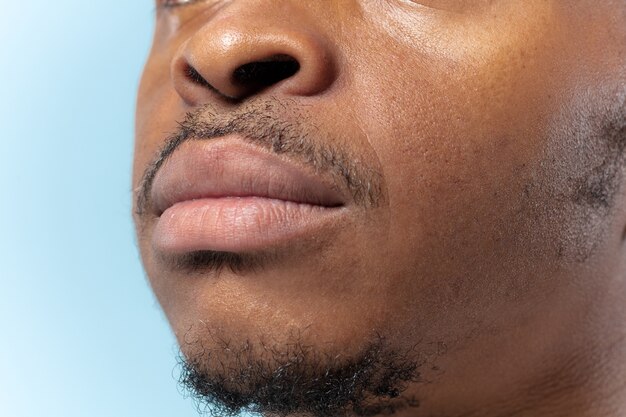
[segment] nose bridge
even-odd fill
[[[233,1],[212,16],[197,29],[179,50],[172,63],[172,74],[175,86],[183,98],[192,103],[200,101],[217,92],[225,98],[240,99],[266,91],[283,94],[308,96],[318,94],[328,88],[336,77],[336,54],[328,36],[315,20],[315,8],[303,7],[299,2],[280,0],[243,0]]]

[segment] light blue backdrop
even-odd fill
[[[0,1],[0,333],[0,417],[174,417],[197,416],[193,404],[178,393],[174,375],[176,347],[166,323],[144,279],[135,246],[130,217],[130,175],[133,128],[134,95],[140,71],[149,46],[154,9],[151,0],[110,1],[60,0]]]

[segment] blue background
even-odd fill
[[[175,370],[177,348],[165,320],[147,285],[138,257],[130,215],[130,179],[135,91],[150,42],[154,10],[151,0],[113,1],[55,0],[0,1],[0,160],[0,417],[198,416],[191,401],[182,397],[177,388]]]

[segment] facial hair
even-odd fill
[[[415,348],[402,352],[392,349],[383,337],[377,334],[358,354],[351,356],[318,352],[313,347],[303,344],[299,337],[292,337],[288,343],[271,346],[260,340],[256,343],[248,341],[237,346],[231,341],[221,340],[213,335],[181,347],[187,352],[180,355],[180,383],[184,391],[196,401],[199,412],[217,416],[233,417],[243,412],[254,413],[276,417],[285,417],[291,415],[306,415],[314,417],[369,416],[393,413],[401,409],[420,406],[416,397],[402,396],[409,383],[421,382],[419,367],[424,363],[416,359]],[[211,348],[204,347],[208,338],[211,342]]]

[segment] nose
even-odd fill
[[[310,26],[271,11],[253,13],[248,9],[244,12],[231,11],[226,17],[214,16],[196,31],[179,49],[172,62],[172,78],[175,89],[184,101],[191,105],[198,105],[217,96],[223,99],[240,101],[262,93],[282,94],[290,96],[310,96],[319,94],[329,88],[336,76],[336,58],[324,36]],[[271,8],[271,2],[265,2],[266,8]]]

